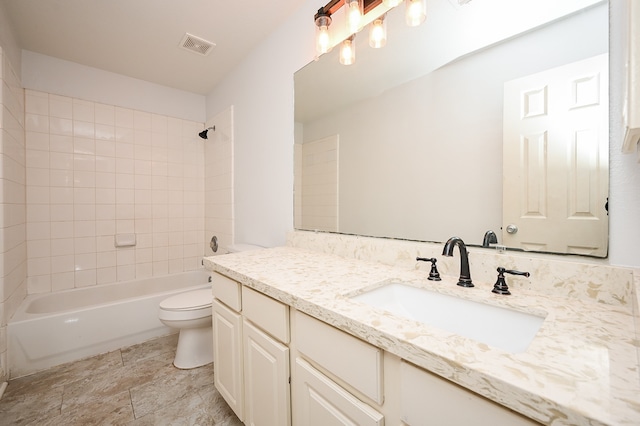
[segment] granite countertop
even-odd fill
[[[428,281],[428,264],[411,270],[360,260],[351,259],[294,247],[279,247],[204,258],[205,266],[306,313],[542,423],[558,425],[640,425],[640,378],[638,354],[639,341],[632,307],[608,304],[538,293],[521,288],[509,297],[491,293],[493,282],[475,282],[475,288],[463,288],[455,285],[458,277],[444,276],[440,282]],[[547,316],[527,351],[514,354],[350,300],[350,296],[392,281],[401,281],[419,287],[473,300]]]

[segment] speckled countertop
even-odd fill
[[[545,424],[562,425],[640,425],[640,378],[638,354],[639,341],[632,306],[621,306],[559,296],[547,295],[520,288],[509,297],[492,294],[493,282],[475,282],[476,287],[470,289],[456,286],[456,277],[446,276],[439,282],[428,281],[428,268],[416,270],[389,266],[380,263],[346,258],[295,247],[274,248],[205,258],[205,266],[352,334],[368,342]],[[392,281],[403,281],[415,286],[465,298],[546,316],[544,323],[526,352],[514,354],[352,301],[347,297]]]

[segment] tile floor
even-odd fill
[[[217,425],[234,426],[242,424],[224,401],[213,385],[213,364],[190,370],[180,370],[171,365],[177,341],[177,333],[101,355],[56,367],[28,376],[10,381],[0,403],[0,426],[27,425],[83,426],[88,425]]]

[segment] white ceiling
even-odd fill
[[[5,3],[5,8],[13,25],[20,47],[27,50],[198,94],[207,94],[263,39],[290,16],[305,0],[45,0],[0,0]],[[179,47],[186,32],[217,44],[206,57]]]

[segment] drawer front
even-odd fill
[[[242,307],[241,298],[241,284],[225,276],[215,272],[211,273],[212,283],[212,288],[213,296],[228,306],[236,311],[240,311]]]
[[[242,293],[243,315],[257,326],[283,343],[288,344],[290,340],[289,317],[289,307],[286,305],[252,289],[242,286]]]
[[[352,395],[300,358],[296,358],[295,365],[295,374],[293,383],[294,391],[296,396],[293,409],[294,425],[299,426],[353,425],[368,426],[384,426],[384,416]]]
[[[295,311],[295,340],[298,351],[317,364],[379,404],[383,403],[383,351],[344,332],[302,313]]]
[[[400,400],[401,418],[404,424],[412,426],[420,426],[428,424],[456,426],[460,425],[489,426],[498,425],[521,426],[532,426],[540,424],[453,383],[413,365],[403,361],[400,368]],[[424,419],[429,419],[428,423]]]

